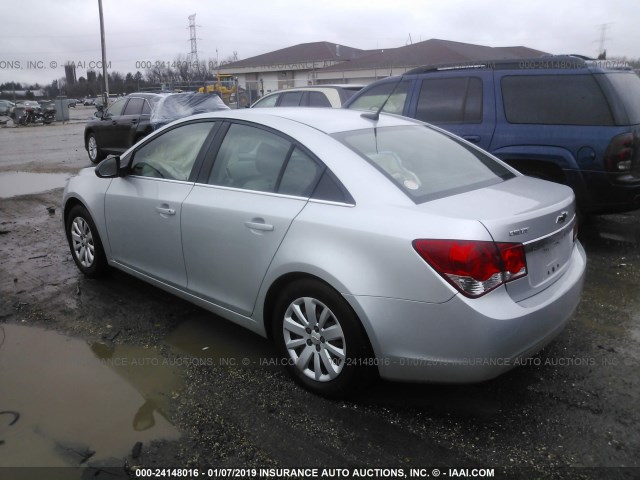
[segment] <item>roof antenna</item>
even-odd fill
[[[360,117],[370,119],[374,121],[378,121],[380,113],[386,105],[391,96],[394,94],[398,86],[404,78],[404,75],[399,77],[399,78],[391,92],[382,104],[377,110],[376,112],[363,112]]]

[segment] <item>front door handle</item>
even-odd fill
[[[176,212],[175,209],[173,209],[163,206],[159,206],[161,207],[156,207],[156,211],[162,215],[175,215]]]
[[[481,137],[477,135],[466,135],[462,137],[462,138],[472,143],[479,143],[481,139]]]
[[[274,230],[274,226],[269,224],[266,224],[263,219],[252,219],[252,221],[250,221],[244,222],[244,225],[248,228],[252,230],[263,231],[272,231]]]

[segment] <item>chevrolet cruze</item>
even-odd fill
[[[273,340],[295,380],[310,390],[329,396],[346,395],[376,377],[408,381],[475,382],[495,377],[546,345],[561,331],[579,303],[587,260],[577,238],[574,192],[566,186],[527,177],[469,143],[417,120],[370,112],[282,108],[219,112],[189,117],[165,126],[117,157],[112,157],[70,179],[64,193],[64,225],[74,261],[86,276],[97,277],[113,266]]]

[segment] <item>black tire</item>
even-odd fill
[[[362,325],[353,311],[341,295],[324,283],[311,279],[306,279],[287,285],[281,293],[274,309],[273,337],[284,362],[295,381],[312,392],[331,398],[346,397],[368,385],[376,376],[377,372],[369,341]],[[335,352],[343,352],[341,359]]]
[[[99,163],[102,160],[106,157],[106,154],[99,148],[96,137],[92,132],[87,136],[86,143],[86,147],[90,161],[95,164]]]
[[[96,227],[90,215],[84,206],[80,205],[75,205],[69,212],[66,218],[65,227],[67,238],[73,259],[80,271],[86,276],[90,278],[97,278],[103,275],[107,270],[108,266],[103,246]]]

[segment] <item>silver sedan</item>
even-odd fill
[[[64,226],[74,260],[85,276],[97,277],[113,266],[273,340],[295,380],[310,390],[329,396],[341,396],[358,389],[375,377],[408,381],[473,382],[494,378],[542,348],[560,332],[573,313],[581,296],[586,262],[585,252],[578,241],[573,190],[565,186],[527,177],[463,140],[420,122],[384,114],[377,117],[353,111],[282,108],[217,112],[176,121],[141,141],[119,157],[112,157],[70,179],[64,194]]]

